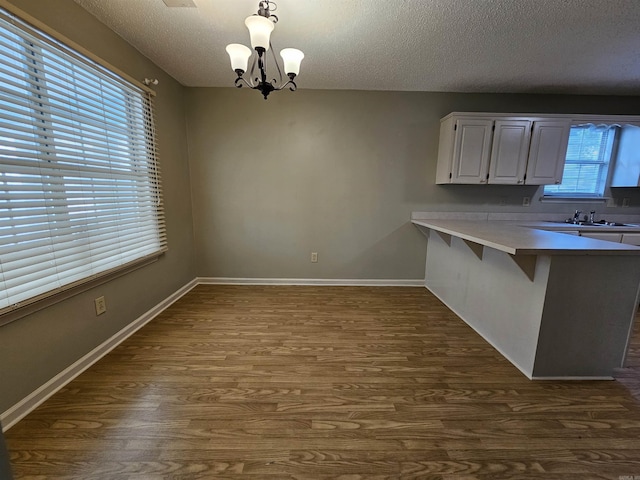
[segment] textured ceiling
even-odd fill
[[[299,88],[419,91],[613,94],[640,95],[640,0],[386,0],[382,1],[346,0],[276,0],[280,20],[272,36],[274,50],[295,46],[305,53],[298,82]],[[231,70],[225,47],[228,43],[250,43],[243,19],[257,10],[258,0],[193,0],[197,8],[168,8],[162,0],[74,0],[185,86],[232,86],[235,75]]]

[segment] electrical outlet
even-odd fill
[[[313,263],[317,263],[318,261],[318,256],[317,252],[312,252],[311,255],[311,262]]]
[[[530,207],[530,201],[531,201],[530,197],[526,196],[524,196],[522,202],[522,206],[528,207],[529,205]]]
[[[94,301],[95,306],[96,316],[98,316],[106,312],[107,310],[105,298],[106,297],[102,296],[97,298]]]
[[[626,197],[627,198],[623,198],[622,203],[622,207],[629,207],[630,205],[630,198]]]

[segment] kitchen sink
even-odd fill
[[[617,222],[611,222],[603,220],[597,222],[581,221],[566,220],[562,221],[552,221],[549,223],[558,223],[570,225],[583,226],[605,226],[612,227],[610,226],[621,227],[637,227],[637,225],[621,223]]]

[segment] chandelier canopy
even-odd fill
[[[270,36],[273,31],[278,20],[277,16],[270,13],[278,8],[273,1],[264,0],[259,2],[259,6],[257,14],[247,17],[245,23],[249,31],[251,46],[255,52],[248,81],[243,76],[247,70],[249,58],[253,54],[252,50],[241,44],[228,44],[226,50],[230,57],[232,69],[238,74],[234,84],[239,88],[244,85],[261,92],[265,100],[271,92],[281,90],[288,86],[292,92],[298,88],[294,80],[299,73],[300,64],[304,56],[303,52],[294,48],[285,48],[280,52],[283,62],[283,68],[289,80],[284,81],[281,69],[271,45]],[[268,82],[266,73],[267,53],[270,49],[278,72],[279,82],[274,79]],[[259,76],[253,76],[257,65]]]

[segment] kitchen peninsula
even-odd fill
[[[629,338],[638,304],[640,281],[640,247],[542,230],[525,222],[413,218],[412,222],[428,237],[425,276],[425,286],[519,369],[530,379],[613,379],[614,369],[623,365]]]

